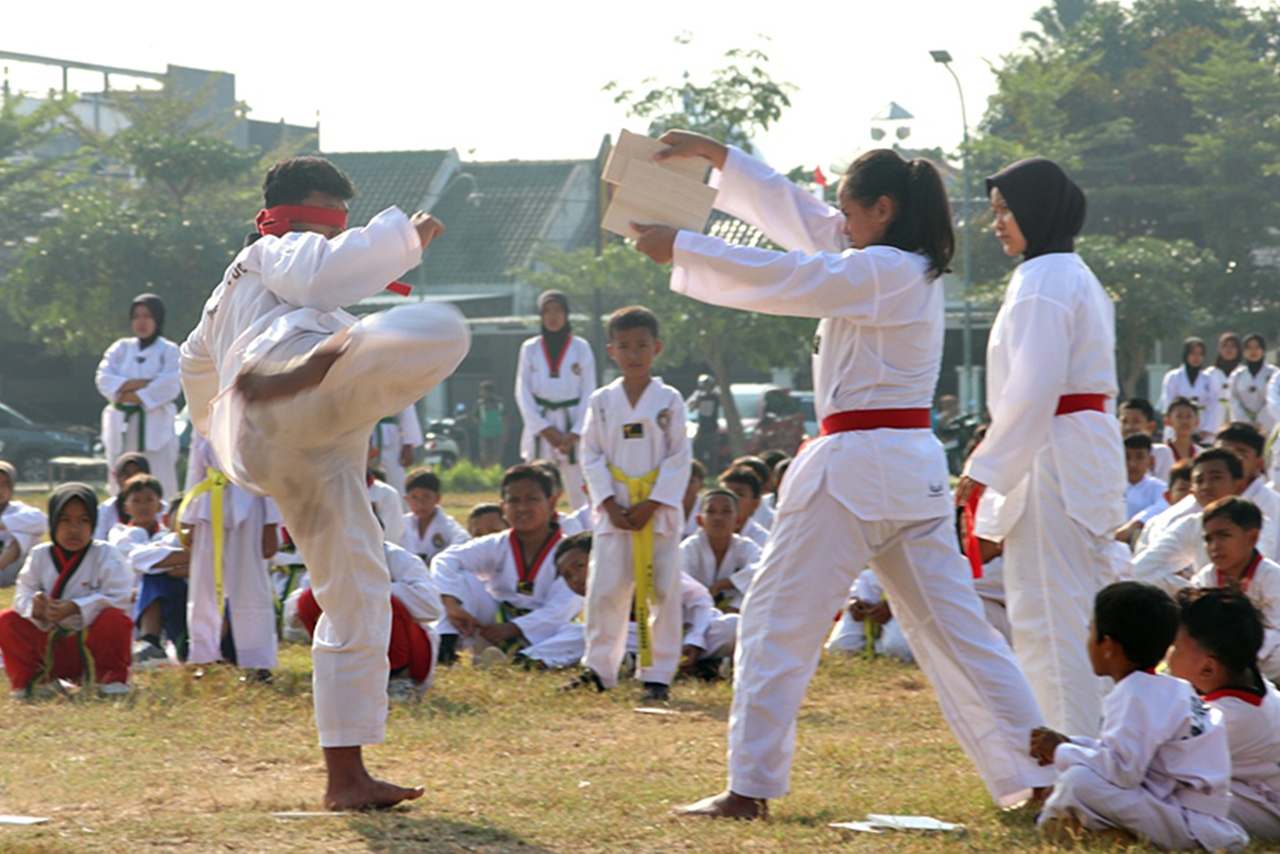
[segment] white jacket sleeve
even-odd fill
[[[146,409],[152,410],[176,401],[182,391],[181,380],[181,355],[178,347],[171,342],[163,338],[156,341],[152,346],[163,348],[161,352],[161,371],[143,388],[136,393]]]
[[[649,495],[649,499],[679,510],[683,520],[683,498],[689,483],[692,459],[691,445],[686,431],[686,412],[682,398],[675,391],[669,394],[668,410],[674,414],[669,420],[665,432],[665,444],[667,455],[660,464],[658,477]]]
[[[532,388],[533,360],[538,357],[538,346],[536,337],[522,345],[519,355],[519,362],[516,375],[515,400],[526,428],[536,436],[550,426],[550,422],[542,416]]]
[[[108,403],[115,403],[120,387],[129,379],[121,373],[121,363],[124,358],[127,347],[127,339],[120,339],[111,345],[104,353],[96,369],[95,378],[96,387]]]
[[[1097,740],[1076,738],[1055,748],[1054,765],[1060,773],[1078,765],[1089,768],[1106,781],[1120,788],[1135,789],[1143,782],[1157,748],[1166,740],[1167,734],[1162,732],[1161,721],[1151,719],[1150,713],[1151,705],[1140,702],[1126,702],[1108,710],[1104,729]]]
[[[466,577],[469,573],[485,582],[496,573],[502,559],[501,549],[508,543],[505,538],[484,537],[447,549],[434,557],[431,568],[439,595],[452,597],[460,601],[464,600],[466,589]]]
[[[1152,543],[1131,560],[1131,579],[1157,586],[1172,595],[1182,588],[1188,586],[1188,581],[1179,574],[1197,561],[1197,547],[1201,533],[1201,514],[1197,513],[1179,520],[1164,530]]]
[[[98,542],[91,547],[100,563],[104,581],[98,591],[79,597],[71,599],[79,608],[79,614],[61,622],[65,627],[76,630],[91,626],[108,606],[126,611],[133,589],[133,577],[126,566],[122,555],[109,545]]]
[[[209,352],[206,340],[206,324],[210,315],[204,315],[180,348],[180,377],[182,388],[187,400],[191,420],[196,432],[208,435],[212,403],[219,392],[220,381],[216,365]]]
[[[713,305],[780,316],[814,318],[845,318],[864,326],[894,325],[920,318],[935,296],[930,289],[941,287],[941,282],[926,280],[919,255],[874,247],[870,250],[849,250],[843,253],[805,254],[798,251],[782,252],[731,245],[717,238],[681,230],[676,240],[670,286],[673,291]]]
[[[606,454],[604,431],[607,427],[599,411],[604,408],[606,402],[593,396],[584,419],[580,445],[583,475],[587,482],[591,504],[596,508],[600,508],[607,498],[614,497],[614,485]]]
[[[17,577],[15,585],[15,594],[13,600],[13,608],[19,615],[29,620],[43,631],[48,631],[52,625],[46,621],[32,617],[32,606],[35,595],[41,591],[39,572],[35,559],[36,555],[32,552],[27,554],[23,565]]]
[[[706,587],[686,573],[682,573],[682,600],[683,622],[685,629],[683,644],[706,650],[706,633],[715,615],[715,604]]]
[[[264,287],[285,302],[326,312],[333,311],[379,293],[390,283],[418,264],[421,259],[421,244],[416,230],[402,211],[393,207],[377,215],[365,227],[349,229],[330,241],[317,233],[292,232],[282,238],[268,236],[260,239],[246,259],[257,266]]]
[[[440,619],[445,613],[438,593],[426,566],[420,558],[402,549],[386,548],[388,566],[391,576],[391,595],[404,604],[416,622],[430,622]]]
[[[843,214],[799,187],[764,163],[731,146],[724,170],[720,173],[718,192],[715,207],[760,229],[774,243],[788,250],[796,249],[807,253],[838,252],[846,248],[847,242],[843,232],[845,221]]]
[[[558,577],[553,584],[543,605],[522,616],[516,618],[512,622],[530,644],[536,644],[551,637],[564,626],[574,620],[582,609],[584,600],[570,589],[564,579]]]
[[[739,545],[743,562],[742,566],[731,575],[730,579],[735,589],[745,595],[748,589],[762,555],[762,550],[755,542],[748,540]]]
[[[1053,300],[1032,296],[1007,305],[1006,323],[1009,375],[992,408],[992,420],[985,438],[968,460],[966,475],[1006,495],[1010,494],[1029,472],[1035,455],[1047,445],[1059,398],[1065,385],[1070,354],[1070,316],[1065,306]]]

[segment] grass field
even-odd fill
[[[1044,850],[1028,814],[997,812],[940,718],[932,692],[917,670],[885,659],[825,658],[801,712],[792,795],[775,803],[767,824],[674,820],[670,808],[722,787],[730,685],[681,682],[674,686],[671,717],[636,713],[640,690],[632,683],[606,695],[555,693],[566,675],[504,668],[483,671],[464,663],[441,673],[432,691],[418,704],[392,706],[388,744],[368,751],[370,766],[393,781],[427,785],[426,797],[394,812],[285,820],[272,812],[318,810],[324,775],[312,725],[309,650],[288,644],[273,685],[242,684],[232,667],[212,668],[202,681],[180,668],[139,674],[134,694],[120,700],[59,698],[30,704],[0,701],[0,813],[49,816],[52,822],[32,828],[0,827],[0,851],[347,850],[398,851],[951,851]],[[852,834],[827,828],[828,822],[861,819],[869,812],[920,813],[967,825],[967,834],[948,838]],[[478,496],[460,496],[448,509],[468,508]],[[0,591],[0,608],[8,606],[13,591]],[[1088,850],[1142,850],[1099,845]]]

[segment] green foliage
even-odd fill
[[[502,466],[481,467],[468,459],[461,459],[451,468],[438,471],[443,492],[447,495],[462,493],[498,490],[503,473]]]

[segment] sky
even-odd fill
[[[793,103],[776,126],[756,141],[761,154],[780,168],[842,165],[870,146],[871,119],[894,100],[914,114],[908,146],[956,148],[963,132],[956,83],[927,51],[949,49],[967,101],[969,126],[976,126],[996,85],[991,67],[1022,46],[1019,34],[1032,27],[1031,15],[1045,0],[962,3],[949,0],[738,2],[732,3],[659,0],[617,6],[603,0],[421,2],[279,3],[228,0],[215,4],[67,0],[39,3],[6,4],[1,50],[157,71],[173,64],[231,72],[253,118],[311,125],[319,117],[324,151],[456,148],[464,159],[546,159],[594,157],[602,136],[625,126],[644,132],[645,122],[629,118],[601,87],[610,80],[637,87],[647,78],[674,84],[685,70],[702,80],[729,48],[759,46],[769,55],[773,79],[794,84]],[[58,71],[4,61],[11,87],[38,93],[61,83]],[[100,76],[72,72],[71,87],[91,91],[100,86]],[[679,33],[692,37],[687,47],[674,44]]]

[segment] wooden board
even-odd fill
[[[617,143],[611,150],[602,177],[605,182],[616,185],[622,183],[629,163],[638,161],[651,164],[699,183],[704,183],[711,165],[701,158],[683,158],[660,162],[652,160],[655,154],[667,147],[654,138],[622,130]]]
[[[700,233],[704,230],[717,194],[715,189],[652,163],[633,159],[626,166],[601,224],[603,229],[627,238],[639,237],[631,223],[664,225]]]

